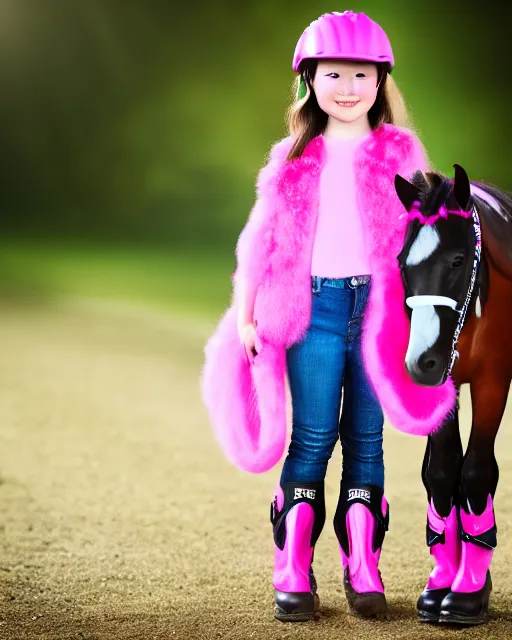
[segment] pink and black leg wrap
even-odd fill
[[[462,624],[479,624],[487,620],[489,601],[492,586],[490,567],[494,550],[497,544],[497,533],[492,498],[489,493],[484,511],[478,515],[462,507],[459,514],[460,522],[461,555],[459,567],[449,594],[442,600],[439,620],[443,622]]]
[[[460,564],[449,593],[442,602],[439,620],[443,622],[472,625],[487,621],[489,603],[492,586],[490,567],[494,550],[497,544],[497,530],[494,511],[493,497],[496,490],[499,474],[491,444],[485,440],[478,445],[471,446],[471,438],[462,468],[460,487],[460,506],[459,513],[461,548]]]
[[[444,599],[450,592],[452,583],[458,570],[460,558],[461,546],[459,528],[458,508],[456,506],[448,507],[448,514],[445,518],[437,512],[433,499],[431,499],[427,513],[426,542],[435,561],[435,565],[430,575],[426,586],[417,603],[418,612],[421,620],[428,622],[438,622],[441,604]]]
[[[438,622],[442,600],[450,593],[452,583],[458,570],[461,551],[458,514],[460,501],[459,494],[460,477],[463,458],[462,444],[459,430],[458,403],[456,409],[441,428],[429,436],[422,467],[422,478],[428,498],[426,533],[426,543],[435,562],[424,590],[417,601],[417,607],[420,620],[426,622]]]

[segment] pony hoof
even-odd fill
[[[490,594],[492,590],[492,580],[488,571],[485,585],[482,589],[476,592],[465,593],[461,592],[450,592],[442,602],[439,618],[439,622],[447,624],[464,625],[476,625],[485,623],[488,619],[488,610]]]
[[[441,604],[444,599],[450,592],[450,588],[434,589],[425,589],[418,599],[417,606],[419,620],[423,622],[434,623],[439,622],[439,617],[441,608]]]

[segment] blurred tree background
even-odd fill
[[[4,289],[55,288],[77,293],[133,295],[136,290],[158,299],[173,296],[176,303],[208,297],[208,309],[218,310],[227,303],[235,242],[254,199],[254,179],[272,142],[286,134],[284,118],[294,76],[290,66],[294,47],[302,30],[321,13],[349,8],[367,13],[382,25],[392,40],[396,61],[394,76],[411,110],[416,127],[436,168],[450,174],[454,161],[464,166],[472,178],[489,181],[512,190],[509,114],[512,95],[509,64],[512,9],[493,3],[432,0],[428,3],[393,0],[353,1],[349,6],[322,1],[196,2],[178,4],[163,0],[0,0],[0,125],[3,235],[0,274]],[[106,285],[110,273],[115,284]]]

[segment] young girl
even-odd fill
[[[382,404],[397,428],[427,434],[436,397],[431,394],[424,403],[405,373],[404,360],[408,332],[397,260],[407,223],[393,185],[396,173],[409,178],[415,170],[428,169],[420,142],[406,125],[406,114],[401,97],[390,75],[394,62],[391,46],[382,28],[363,13],[346,12],[323,15],[308,26],[297,43],[292,68],[299,74],[297,98],[289,113],[290,136],[275,145],[258,181],[258,199],[238,242],[234,303],[207,347],[203,392],[218,437],[230,458],[243,468],[258,472],[271,467],[282,453],[284,410],[283,378],[286,371],[291,393],[293,419],[291,441],[271,510],[275,549],[275,618],[284,621],[312,619],[319,604],[312,567],[313,551],[325,522],[324,481],[327,465],[339,436],[343,460],[340,496],[333,522],[342,555],[345,589],[350,609],[363,616],[374,616],[387,610],[384,589],[377,563],[388,523],[388,505],[384,495],[383,432]],[[235,361],[235,331],[246,352]]]

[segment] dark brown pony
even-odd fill
[[[423,621],[474,624],[486,621],[492,584],[489,569],[496,542],[496,530],[493,502],[498,480],[498,467],[494,453],[494,443],[504,412],[512,375],[512,198],[490,185],[469,182],[466,172],[455,164],[455,181],[438,174],[416,172],[410,182],[397,175],[395,183],[397,193],[409,215],[404,245],[399,258],[406,296],[405,305],[411,321],[410,340],[406,360],[407,373],[419,384],[434,386],[443,383],[450,373],[457,388],[466,383],[470,385],[472,408],[472,426],[467,451],[463,454],[458,421],[458,406],[438,431],[429,435],[423,464],[422,477],[428,496],[427,541],[436,563],[418,603],[419,617]]]

